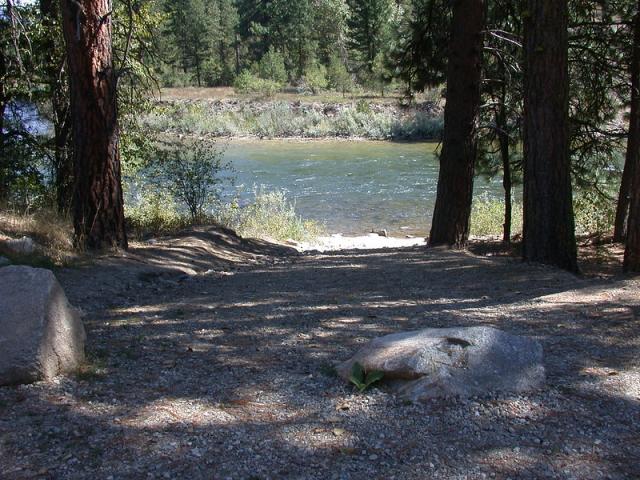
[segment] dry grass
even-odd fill
[[[395,104],[403,99],[403,92],[390,92],[383,97],[374,92],[363,92],[347,93],[346,97],[338,92],[330,91],[326,91],[315,95],[302,95],[295,93],[278,93],[269,100],[289,102],[302,101],[306,103],[341,103],[355,101],[362,99],[381,104]],[[258,96],[250,94],[237,94],[232,87],[199,88],[197,87],[185,87],[181,88],[163,88],[161,92],[161,98],[164,100],[189,100],[193,101],[235,99],[246,100],[254,100]],[[424,100],[423,95],[419,94],[415,97],[418,102]]]
[[[22,258],[16,259],[10,252],[4,251],[0,245],[0,254],[10,257],[18,263],[46,263],[47,258],[54,265],[65,265],[78,256],[73,247],[72,228],[70,220],[62,217],[53,210],[42,210],[32,214],[23,214],[8,210],[0,209],[0,240],[25,236],[31,237],[38,245],[38,252],[29,258]]]

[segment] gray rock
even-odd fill
[[[6,248],[17,254],[28,255],[34,253],[36,246],[35,242],[29,237],[25,236],[19,239],[12,239],[4,241],[3,244]]]
[[[0,269],[0,385],[20,384],[49,379],[59,374],[76,370],[84,360],[85,329],[77,313],[70,305],[62,289],[51,271],[22,266],[9,266]]]
[[[5,257],[1,256],[0,257],[0,267],[3,267],[11,264],[10,260]]]
[[[355,361],[361,364],[366,371],[378,370],[384,372],[384,381],[393,387],[401,397],[413,401],[419,401],[437,397],[459,396],[465,398],[497,391],[521,393],[539,388],[544,384],[545,376],[542,348],[538,342],[524,337],[515,336],[490,327],[454,328],[432,329],[394,334],[375,339],[360,350],[354,357],[338,366],[337,371],[342,378],[348,379]]]

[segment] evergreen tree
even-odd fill
[[[568,0],[527,0],[524,29],[525,39],[524,154],[524,209],[523,256],[525,260],[551,264],[577,273],[577,254],[573,213],[570,169],[568,112],[569,102],[568,39]]]
[[[468,0],[455,2],[453,7],[447,76],[447,102],[445,108],[445,126],[436,199],[429,242],[430,246],[446,245],[461,248],[465,247],[468,240],[472,201],[474,172],[477,153],[477,131],[480,103],[480,92],[482,76],[482,57],[483,37],[482,32],[485,26],[486,5],[484,0]]]
[[[402,10],[396,31],[396,35],[390,46],[390,57],[394,66],[393,75],[406,83],[410,91],[422,91],[427,87],[437,86],[445,81],[448,42],[451,11],[447,0],[408,0],[401,6]]]
[[[168,16],[167,33],[171,35],[173,42],[175,59],[185,73],[194,71],[198,86],[202,85],[205,62],[210,56],[218,34],[216,23],[219,16],[217,2],[210,3],[203,0],[167,0],[165,6]]]
[[[112,19],[104,17],[104,12],[109,12],[111,4],[109,0],[84,0],[82,4],[62,1],[63,29],[69,66],[74,159],[76,184],[74,200],[74,225],[77,245],[83,248],[96,249],[115,247],[127,248],[119,150],[119,137],[116,93],[117,73],[113,63],[112,46]]]
[[[640,272],[640,0],[634,23],[634,37],[632,63],[631,110],[629,124],[629,135],[627,157],[627,162],[632,162],[629,168],[632,176],[628,225],[624,263],[624,270],[632,272]]]
[[[367,74],[372,73],[378,54],[383,53],[390,38],[389,25],[392,6],[390,0],[349,0],[350,14],[348,24],[350,37],[349,42],[350,48],[353,52],[359,70],[363,70]]]

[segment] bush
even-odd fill
[[[471,218],[471,234],[477,236],[494,236],[503,234],[504,214],[505,209],[503,200],[483,196],[473,202]],[[512,234],[522,233],[523,212],[521,203],[513,203],[512,212]]]
[[[217,61],[213,59],[208,59],[203,62],[202,67],[202,79],[207,87],[211,87],[219,85],[223,75],[223,65]]]
[[[327,71],[327,78],[329,87],[330,87],[345,94],[353,89],[353,80],[351,75],[342,61],[337,55],[331,57]]]
[[[149,174],[158,188],[166,188],[171,195],[185,205],[189,212],[192,222],[196,223],[204,217],[205,209],[212,206],[213,202],[219,200],[220,186],[223,180],[220,172],[230,169],[230,165],[222,163],[223,153],[212,142],[198,141],[191,144],[175,142],[163,142],[149,168]]]
[[[409,119],[405,119],[402,121],[395,121],[392,127],[391,137],[397,140],[441,140],[444,129],[444,120],[442,116],[435,117],[423,112],[417,112],[415,116]]]
[[[314,95],[320,91],[326,89],[328,85],[327,74],[327,70],[323,65],[319,64],[315,64],[307,69],[305,73],[304,81],[308,88],[310,88]]]
[[[253,203],[240,209],[235,202],[230,204],[220,211],[217,219],[219,223],[235,230],[239,234],[244,237],[273,239],[281,241],[291,239],[297,241],[311,240],[323,233],[323,227],[314,221],[304,220],[296,214],[294,206],[288,201],[284,192],[280,191],[267,192],[262,188],[255,190],[255,199]]]
[[[603,234],[612,232],[614,226],[616,209],[616,202],[592,190],[580,190],[574,194],[574,209],[576,228],[576,234]]]
[[[127,202],[125,205],[125,215],[129,232],[133,237],[141,238],[148,234],[155,235],[167,234],[175,232],[187,226],[189,222],[187,218],[179,213],[174,200],[172,196],[165,191],[159,190],[144,190],[135,204]]]
[[[273,80],[268,80],[260,78],[246,70],[238,75],[234,83],[234,89],[237,93],[252,94],[257,94],[266,97],[272,97],[281,89],[281,85]]]
[[[375,112],[367,101],[359,101],[354,108],[342,108],[329,117],[315,109],[295,109],[285,102],[274,102],[258,113],[249,108],[245,108],[239,111],[226,111],[220,114],[213,115],[206,105],[199,104],[163,106],[146,115],[143,120],[144,128],[157,132],[174,132],[188,134],[221,136],[250,135],[273,138],[281,137],[300,136],[311,138],[333,136],[347,137],[352,136],[375,139],[420,140],[437,140],[442,136],[443,120],[441,116],[435,117],[423,112],[399,119],[391,112]]]
[[[259,76],[261,79],[273,81],[280,86],[280,88],[286,84],[287,80],[287,74],[283,55],[272,46],[259,62],[258,69]]]

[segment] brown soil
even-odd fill
[[[477,254],[419,247],[300,255],[289,248],[239,239],[228,231],[201,229],[151,245],[136,245],[129,254],[106,256],[87,266],[56,271],[72,303],[83,310],[91,362],[79,376],[14,388],[0,388],[0,478],[103,478],[304,479],[623,478],[640,478],[640,279],[621,276],[618,268],[595,268],[593,258],[608,258],[612,266],[620,259],[614,249],[589,255],[582,269],[590,275],[579,277],[545,266],[528,265],[489,248]],[[451,399],[407,406],[382,387],[360,395],[333,375],[332,363],[346,359],[369,338],[419,327],[490,325],[542,341],[549,382],[543,390],[526,395],[495,394],[467,400]]]

